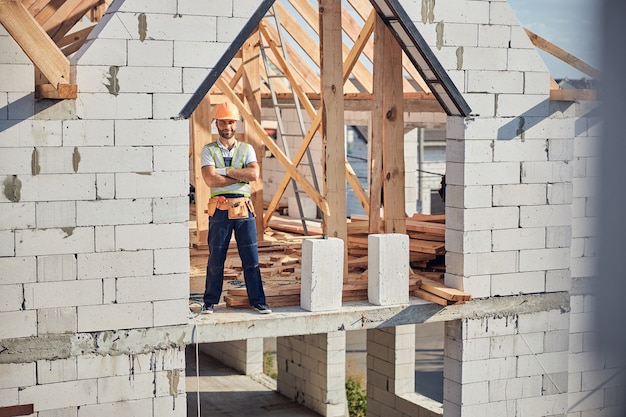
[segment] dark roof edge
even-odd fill
[[[223,72],[227,66],[237,53],[273,4],[275,0],[263,0],[257,9],[249,19],[240,32],[230,45],[214,67],[196,90],[188,101],[179,113],[177,119],[186,119],[190,117],[193,112],[214,84],[217,79]]]

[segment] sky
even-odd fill
[[[598,21],[601,10],[599,0],[507,0],[510,6],[523,26],[580,59],[593,66],[598,68],[600,57]],[[540,51],[541,56],[547,66],[553,78],[591,78],[581,72],[546,53]]]

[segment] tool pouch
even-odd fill
[[[217,208],[218,202],[219,201],[215,198],[211,198],[208,203],[208,208],[207,212],[209,217],[213,216]]]
[[[228,219],[237,219],[248,218],[249,214],[248,207],[245,201],[237,201],[229,205],[228,210]]]

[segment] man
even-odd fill
[[[214,305],[219,302],[222,290],[224,265],[231,237],[234,230],[238,250],[241,260],[250,305],[261,314],[267,314],[272,312],[267,304],[262,284],[258,258],[257,235],[254,208],[250,199],[250,182],[258,180],[261,171],[252,145],[235,140],[235,134],[240,116],[236,107],[232,103],[227,102],[217,105],[215,112],[216,126],[219,133],[219,139],[203,147],[201,158],[203,180],[211,189],[211,198],[208,205],[209,223],[208,241],[209,251],[204,298],[203,313],[213,313]]]

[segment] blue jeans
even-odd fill
[[[221,210],[217,209],[213,216],[209,216],[209,226],[208,237],[209,255],[207,267],[204,300],[205,304],[215,304],[219,302],[223,286],[224,265],[233,230],[240,258],[242,262],[242,267],[250,305],[265,304],[266,300],[262,284],[258,256],[258,247],[255,217],[250,213],[248,219],[228,219],[228,210]]]

